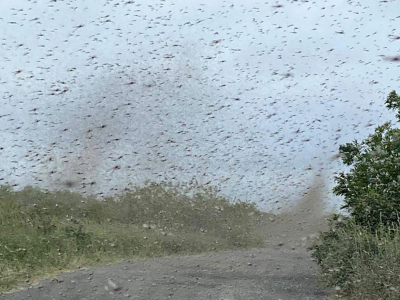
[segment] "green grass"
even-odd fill
[[[336,215],[331,219],[330,230],[320,235],[313,247],[313,256],[321,268],[321,274],[320,281],[326,286],[334,288],[336,297],[347,299],[362,300],[366,299],[371,300],[385,299],[390,300],[400,299],[400,229],[396,227],[380,226],[378,230],[373,234],[369,229],[356,224],[352,218]]]
[[[182,187],[165,184],[147,183],[147,185],[101,201],[66,191],[49,192],[27,186],[21,191],[14,191],[6,186],[0,186],[0,292],[8,292],[21,285],[33,282],[39,278],[51,277],[63,270],[72,270],[84,266],[99,265],[124,259],[200,253],[233,249],[245,249],[265,246],[264,238],[257,228],[265,214],[257,210],[256,205],[240,202],[232,203],[217,194],[212,188],[194,187],[196,192],[190,196],[183,192]]]

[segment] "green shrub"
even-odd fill
[[[400,232],[399,228],[400,196],[400,129],[391,127],[391,123],[387,122],[376,128],[374,133],[360,143],[356,140],[340,146],[339,150],[343,163],[351,168],[348,173],[341,172],[335,179],[337,184],[332,191],[337,195],[344,196],[345,205],[340,208],[348,211],[349,217],[337,214],[330,219],[329,231],[320,234],[312,247],[312,256],[321,268],[322,275],[320,279],[326,286],[335,287],[337,296],[344,296],[350,299],[400,299]],[[400,97],[393,90],[386,99],[387,108],[397,110],[396,116],[400,122]]]
[[[346,209],[354,219],[357,224],[367,227],[373,232],[382,224],[386,226],[399,225],[400,199],[400,129],[396,128],[391,128],[391,123],[387,122],[375,129],[375,133],[370,135],[360,143],[356,139],[353,143],[348,143],[339,147],[340,154],[345,165],[353,167],[348,173],[340,173],[335,180],[337,184],[332,191],[337,195],[344,196],[345,205],[340,209]],[[386,99],[386,106],[390,109],[400,110],[400,97],[393,90]],[[400,117],[399,110],[396,117]]]

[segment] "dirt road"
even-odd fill
[[[60,299],[83,300],[120,299],[173,299],[186,300],[190,299],[249,300],[269,299],[273,300],[328,299],[326,291],[317,286],[315,275],[317,267],[304,249],[292,250],[285,247],[272,247],[267,249],[257,249],[242,251],[231,251],[202,255],[160,258],[132,261],[123,261],[116,264],[86,269],[60,275],[55,279],[48,279],[26,290],[7,295],[0,296],[0,300],[19,300],[26,299],[45,300]]]

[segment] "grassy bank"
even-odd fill
[[[36,279],[58,273],[62,270],[75,269],[81,266],[98,265],[123,259],[138,257],[142,258],[180,254],[192,254],[213,251],[259,247],[264,247],[264,239],[257,229],[262,213],[252,204],[237,202],[232,204],[211,189],[197,187],[197,191],[191,196],[181,192],[177,186],[148,183],[147,185],[101,201],[66,191],[49,192],[30,187],[17,192],[6,186],[0,186],[0,292],[7,292],[19,285],[29,283]]]
[[[313,247],[314,251],[312,255],[320,266],[322,273],[320,280],[325,286],[333,287],[337,298],[360,300],[376,300],[380,299],[391,300],[396,300],[400,299],[400,229],[396,227],[381,226],[374,234],[366,228],[356,224],[353,219],[343,216],[337,215],[331,219],[330,230],[320,235],[318,240]]]

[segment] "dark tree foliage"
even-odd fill
[[[374,231],[381,225],[399,225],[400,199],[400,128],[392,128],[390,121],[382,125],[377,127],[374,133],[360,143],[356,140],[352,141],[354,142],[339,146],[339,150],[343,163],[348,166],[352,167],[348,173],[341,172],[335,179],[336,185],[333,190],[334,194],[344,196],[345,205],[340,208],[347,210],[355,220],[357,224],[365,226]],[[391,110],[395,110],[397,119],[400,121],[400,97],[393,90],[386,99],[386,107]]]

